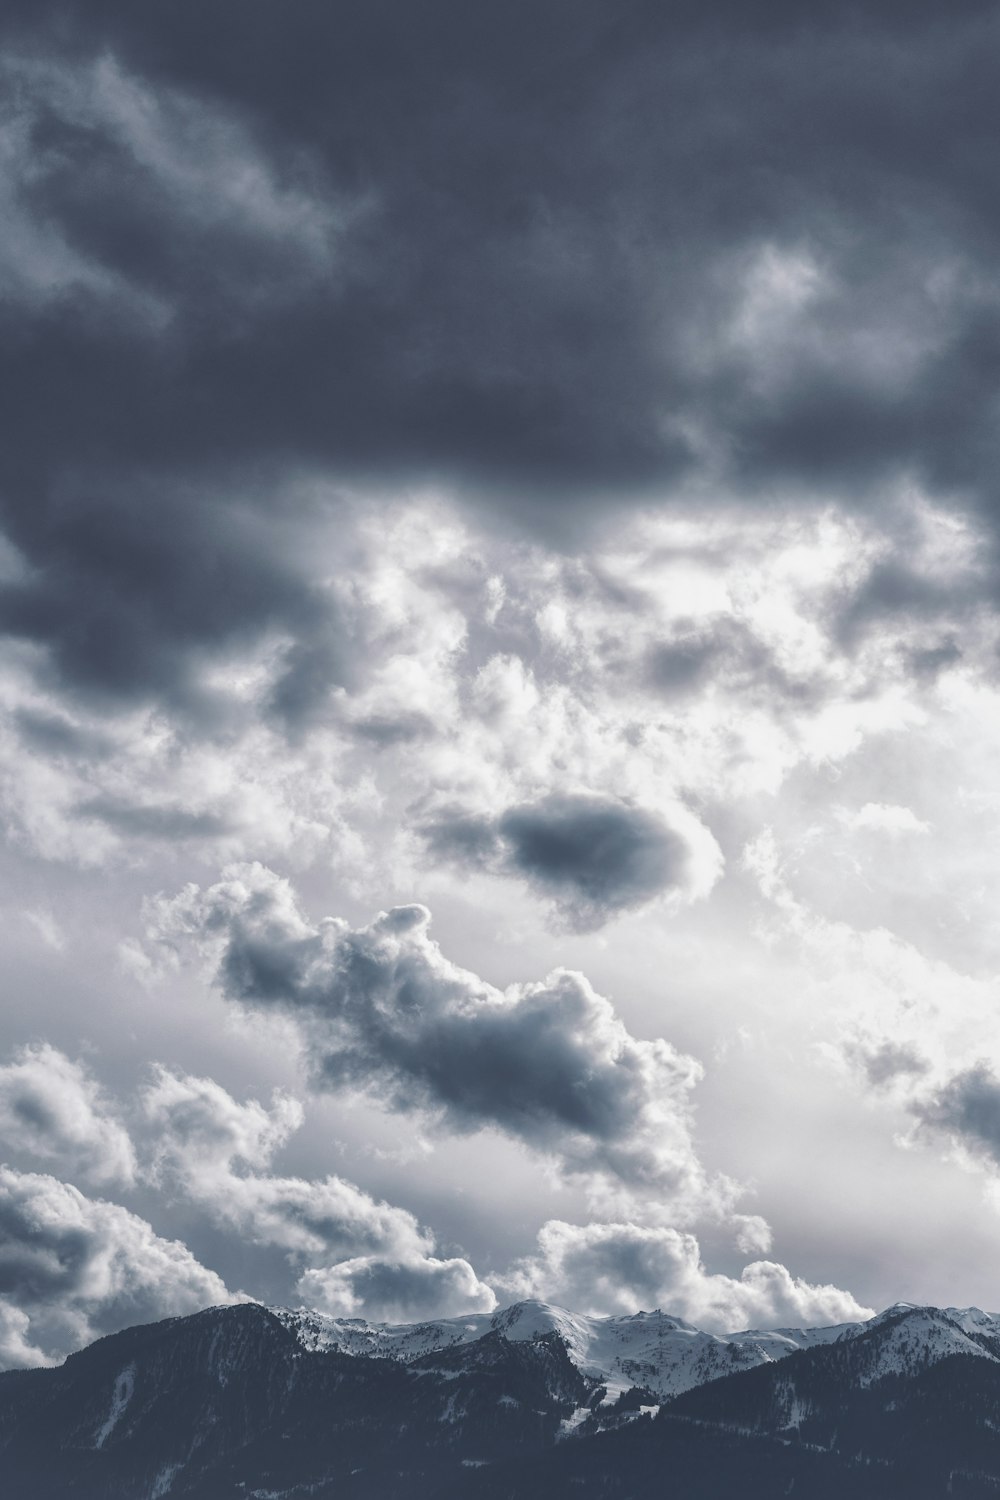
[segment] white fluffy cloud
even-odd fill
[[[918,817],[910,808],[894,804],[868,802],[855,812],[843,808],[839,813],[846,826],[855,830],[881,832],[893,838],[909,834],[926,834],[930,832],[929,825]]]
[[[115,1115],[111,1102],[82,1064],[73,1061],[49,1044],[34,1044],[18,1050],[12,1061],[0,1067],[0,1139],[10,1152],[57,1163],[60,1171],[77,1173],[96,1184],[132,1184],[136,1175],[135,1153],[128,1132]]]
[[[254,631],[246,619],[185,661],[185,689],[216,708],[198,734],[174,716],[68,700],[17,659],[6,665],[0,684],[0,794],[16,836],[48,858],[91,864],[148,861],[177,845],[213,860],[266,857],[301,866],[334,859],[374,898],[402,873],[447,882],[442,840],[416,838],[460,810],[497,837],[484,877],[541,890],[561,926],[593,927],[658,899],[672,912],[710,895],[724,867],[720,846],[705,817],[713,801],[776,791],[794,768],[817,761],[836,765],[887,726],[911,722],[919,711],[907,670],[906,631],[868,652],[848,651],[837,633],[838,612],[882,556],[886,539],[858,518],[678,514],[636,519],[574,556],[477,532],[452,504],[426,494],[394,506],[339,501],[326,515],[315,492],[299,487],[282,496],[289,521],[278,531],[232,505],[226,523],[236,562],[260,551],[281,575],[247,581],[248,594],[276,591],[280,623]],[[614,847],[604,873],[572,839],[581,822],[564,811],[581,798],[618,813]],[[309,732],[290,743],[273,705],[295,693],[316,698],[307,715]],[[315,600],[299,619],[286,596]],[[129,92],[115,85],[112,113]]]
[[[306,1305],[336,1316],[366,1316],[389,1321],[412,1321],[471,1312],[491,1312],[498,1304],[493,1290],[478,1279],[468,1262],[460,1258],[440,1259],[428,1256],[401,1262],[388,1262],[373,1256],[355,1258],[337,1265],[304,1271],[295,1290]]]
[[[199,1263],[183,1244],[157,1236],[149,1223],[118,1204],[86,1197],[73,1186],[48,1175],[21,1172],[5,1165],[0,1168],[0,1300],[3,1308],[2,1337],[10,1364],[51,1363],[96,1337],[130,1325],[197,1311],[206,1306],[236,1300],[219,1276]]]
[[[253,1099],[240,1103],[213,1079],[176,1074],[161,1066],[155,1066],[152,1081],[141,1092],[142,1113],[152,1133],[155,1171],[173,1173],[193,1192],[210,1200],[221,1184],[231,1181],[235,1163],[258,1168],[266,1166],[303,1121],[302,1105],[279,1090],[273,1095],[270,1109]]]
[[[241,1234],[254,1243],[279,1246],[302,1271],[295,1292],[305,1301],[349,1316],[363,1311],[376,1318],[391,1317],[403,1307],[453,1314],[495,1306],[495,1297],[464,1258],[437,1259],[433,1237],[408,1210],[377,1200],[349,1181],[333,1176],[313,1180],[270,1174],[263,1170],[301,1120],[301,1106],[285,1096],[276,1095],[269,1112],[257,1101],[238,1102],[213,1080],[173,1074],[162,1067],[143,1095],[144,1115],[155,1142],[158,1176],[193,1200],[215,1223]]]
[[[866,909],[884,897],[886,872],[936,862],[952,829],[921,778],[850,780],[866,747],[922,720],[911,671],[941,671],[957,713],[953,735],[970,743],[987,703],[958,689],[979,637],[929,663],[934,633],[883,635],[872,649],[845,649],[836,611],[879,560],[879,538],[858,518],[633,518],[601,552],[564,559],[545,546],[477,536],[442,503],[423,498],[389,516],[377,539],[359,507],[345,512],[342,548],[292,559],[315,580],[355,546],[358,564],[339,619],[364,661],[297,740],[264,712],[297,641],[293,633],[226,643],[191,671],[229,706],[197,723],[62,695],[12,654],[0,681],[0,789],[15,837],[46,857],[114,865],[125,853],[137,872],[171,852],[144,885],[172,888],[181,859],[202,884],[150,909],[154,936],[169,944],[193,940],[214,950],[227,994],[248,1005],[279,1007],[295,1018],[317,1080],[336,1094],[365,1089],[393,1109],[430,1114],[450,1131],[498,1130],[559,1166],[601,1218],[696,1228],[699,1212],[724,1213],[753,1257],[764,1239],[731,1211],[736,1188],[703,1169],[693,1144],[690,1106],[701,1067],[662,1040],[662,991],[643,969],[662,960],[683,1016],[685,1046],[707,1058],[742,1018],[742,982],[708,980],[724,950],[738,970],[754,945],[751,924],[773,945],[804,950],[814,1027],[803,1046],[839,1035],[851,1004],[908,1024],[945,980],[949,1013],[979,1024],[988,1009],[920,956],[939,929],[937,904],[909,947],[889,929],[903,902],[881,900],[879,932],[828,918],[855,876]],[[280,1247],[308,1271],[330,1272],[338,1307],[376,1280],[372,1267],[449,1261],[425,1227],[337,1176],[310,1182],[265,1167],[295,1123],[295,1104],[218,1106],[211,1126],[163,1129],[159,1171],[233,1235]],[[11,1149],[71,1180],[129,1181],[131,1152],[119,1115],[79,1067],[38,1048],[0,1069],[0,1122]],[[504,990],[450,962],[429,937],[424,907],[397,908],[369,926],[307,919],[292,888],[258,867],[235,866],[212,885],[219,864],[248,852],[275,861],[310,892],[309,868],[334,864],[352,914],[428,892],[444,932],[476,910],[501,973],[542,974],[563,956],[600,978],[595,989],[574,969]],[[945,891],[943,909],[982,939],[986,871]],[[760,825],[762,791],[777,834],[754,844],[749,863],[767,900],[762,923],[732,854]],[[628,945],[604,961],[592,931],[614,917]],[[899,1033],[904,1054],[941,1043],[943,1023],[926,1038],[923,1020]],[[73,910],[58,910],[65,955],[74,954]],[[990,815],[982,798],[969,801],[964,832]],[[694,1023],[687,982],[711,999]],[[792,804],[770,799],[797,766]],[[966,1047],[935,1084],[971,1064]],[[466,859],[461,839],[470,832],[486,841]],[[941,1110],[922,1132],[944,1139]],[[766,962],[749,979],[767,992]],[[732,873],[719,887],[723,845]]]
[[[668,1227],[650,1227],[632,1223],[600,1223],[577,1225],[554,1220],[545,1224],[539,1234],[537,1253],[518,1264],[505,1284],[515,1296],[538,1296],[585,1312],[618,1313],[660,1307],[705,1329],[721,1332],[756,1326],[825,1325],[868,1317],[873,1310],[861,1306],[850,1293],[831,1285],[813,1285],[792,1276],[784,1266],[764,1259],[747,1265],[738,1279],[708,1272],[702,1262],[697,1238]]]
[[[0,1369],[15,1369],[43,1367],[51,1362],[43,1350],[31,1342],[31,1319],[28,1313],[12,1303],[5,1297],[0,1297]]]
[[[275,1151],[301,1123],[301,1106],[286,1096],[277,1095],[269,1111],[254,1099],[240,1103],[212,1079],[176,1075],[159,1068],[154,1082],[143,1093],[144,1114],[154,1140],[158,1173],[171,1185],[178,1187],[218,1222],[236,1229],[258,1243],[276,1245],[298,1256],[342,1258],[377,1250],[387,1257],[419,1256],[431,1247],[431,1240],[408,1211],[377,1201],[349,1182],[334,1176],[313,1180],[267,1174],[266,1169]]]

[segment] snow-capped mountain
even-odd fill
[[[885,1358],[885,1371],[906,1360],[909,1351],[919,1347],[922,1358],[934,1360],[956,1352],[991,1358],[975,1335],[1000,1336],[1000,1319],[976,1309],[930,1309],[899,1303],[870,1321],[816,1328],[748,1330],[721,1335],[708,1333],[658,1310],[622,1316],[589,1317],[540,1301],[527,1300],[493,1313],[407,1324],[372,1324],[360,1319],[340,1319],[303,1309],[270,1309],[309,1352],[335,1350],[350,1355],[393,1359],[406,1364],[435,1351],[471,1343],[491,1332],[500,1332],[507,1341],[532,1340],[544,1334],[558,1334],[577,1370],[605,1387],[607,1405],[635,1386],[663,1400],[720,1377],[774,1362],[798,1351],[854,1338],[871,1328],[892,1325]]]
[[[870,1385],[893,1374],[908,1375],[955,1355],[960,1355],[1000,1363],[1000,1319],[976,1309],[941,1309],[898,1303],[859,1327],[856,1335],[865,1334],[871,1336],[857,1347],[870,1351],[868,1363],[858,1370],[858,1384]]]
[[[524,1301],[493,1313],[404,1325],[370,1324],[360,1319],[339,1319],[304,1310],[270,1309],[309,1351],[334,1349],[347,1354],[410,1361],[437,1350],[473,1342],[494,1330],[510,1341],[532,1340],[543,1334],[557,1333],[579,1371],[606,1386],[606,1401],[613,1401],[631,1387],[641,1387],[662,1400],[706,1381],[777,1358],[828,1334],[839,1337],[844,1330],[792,1330],[763,1333],[754,1331],[725,1336],[707,1333],[660,1311],[615,1317],[588,1317],[539,1301]]]
[[[814,1500],[935,1500],[948,1494],[986,1499],[1000,1492],[1000,1319],[976,1309],[939,1309],[898,1304],[868,1322],[823,1329],[747,1330],[721,1337],[657,1312],[597,1319],[528,1301],[493,1314],[410,1325],[378,1325],[244,1303],[103,1338],[56,1369],[0,1373],[0,1493],[15,1500],[428,1500],[556,1500],[565,1495],[660,1500],[665,1473],[683,1500],[715,1500],[736,1492],[744,1500],[802,1492]]]

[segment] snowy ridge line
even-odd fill
[[[606,1402],[614,1402],[625,1390],[640,1386],[662,1400],[723,1376],[778,1360],[798,1351],[858,1337],[885,1328],[868,1380],[889,1372],[909,1370],[917,1358],[933,1362],[959,1352],[1000,1362],[1000,1317],[977,1309],[934,1308],[899,1302],[868,1321],[816,1328],[753,1329],[724,1334],[708,1333],[661,1311],[595,1318],[532,1299],[486,1314],[405,1324],[372,1323],[356,1318],[339,1318],[305,1309],[269,1309],[309,1352],[335,1350],[350,1355],[391,1359],[407,1364],[430,1353],[474,1342],[493,1331],[510,1340],[527,1340],[557,1332],[578,1370],[607,1387]],[[995,1351],[988,1347],[990,1339],[998,1341]]]

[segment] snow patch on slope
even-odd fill
[[[917,1360],[934,1362],[952,1353],[971,1353],[977,1357],[996,1358],[978,1339],[1000,1337],[1000,1318],[975,1308],[938,1310],[899,1302],[869,1321],[816,1328],[750,1329],[723,1335],[710,1334],[658,1310],[626,1316],[589,1317],[537,1300],[527,1300],[492,1313],[413,1324],[370,1324],[361,1319],[339,1319],[305,1310],[271,1309],[308,1351],[335,1349],[348,1354],[395,1359],[407,1363],[427,1354],[474,1341],[495,1330],[509,1340],[531,1340],[555,1331],[563,1341],[571,1360],[584,1375],[596,1379],[606,1388],[605,1403],[611,1403],[631,1387],[644,1388],[662,1400],[717,1378],[785,1358],[798,1351],[849,1340],[886,1326],[886,1343],[877,1356],[875,1380],[890,1372],[912,1370]]]
[[[135,1376],[135,1364],[130,1364],[117,1375],[113,1389],[110,1406],[107,1417],[95,1436],[94,1448],[101,1449],[124,1413],[134,1392]]]
[[[998,1331],[996,1320],[976,1309],[947,1310],[898,1304],[874,1319],[868,1327],[873,1331],[882,1329],[871,1366],[860,1375],[860,1384],[870,1385],[890,1374],[911,1375],[928,1366],[956,1354],[1000,1362],[998,1347],[990,1348],[979,1340],[984,1334],[989,1339],[997,1339]]]
[[[174,1477],[181,1468],[181,1464],[166,1464],[157,1474],[150,1492],[150,1500],[162,1500],[162,1497],[167,1495],[172,1487]]]
[[[707,1333],[658,1310],[626,1316],[589,1317],[538,1300],[528,1300],[494,1312],[408,1325],[370,1324],[360,1319],[339,1319],[305,1310],[271,1309],[308,1351],[335,1349],[344,1353],[396,1359],[407,1363],[421,1356],[478,1339],[494,1330],[510,1341],[529,1340],[557,1332],[578,1370],[605,1385],[608,1404],[636,1385],[664,1399],[715,1378],[776,1359],[815,1343],[841,1336],[845,1329],[752,1331],[723,1336]],[[865,1325],[844,1325],[852,1330]]]
[[[407,1363],[429,1353],[477,1340],[491,1331],[491,1315],[473,1314],[463,1318],[445,1319],[415,1324],[371,1324],[360,1318],[338,1318],[304,1309],[270,1308],[271,1312],[297,1337],[303,1348],[310,1352],[338,1351],[351,1355],[394,1359]]]

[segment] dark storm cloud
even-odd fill
[[[276,501],[300,465],[292,443],[270,448],[271,474],[260,472],[261,448],[233,421],[221,446],[204,438],[225,428],[237,388],[224,371],[206,381],[196,370],[214,344],[229,347],[257,308],[275,316],[330,266],[342,220],[337,193],[320,206],[227,108],[178,97],[128,75],[109,57],[78,62],[32,57],[7,62],[4,119],[9,217],[3,312],[5,360],[0,356],[7,439],[0,480],[5,531],[19,558],[0,586],[0,629],[45,648],[52,677],[97,700],[159,699],[201,715],[212,705],[198,684],[198,670],[220,652],[243,648],[268,630],[287,642],[267,709],[292,728],[310,717],[332,686],[351,682],[350,630],[330,589],[316,589],[292,556],[295,526]],[[236,363],[262,373],[260,358],[245,348]]]
[[[683,841],[656,816],[639,808],[595,797],[552,795],[537,803],[514,807],[503,814],[498,823],[499,835],[509,844],[511,864],[544,890],[567,893],[586,911],[594,908],[599,912],[642,904],[675,882],[684,869],[686,851]]]
[[[330,918],[314,928],[300,915],[289,885],[259,865],[236,867],[218,884],[204,891],[195,886],[151,908],[151,936],[170,945],[185,940],[209,945],[218,957],[218,980],[228,997],[255,1006],[279,1006],[299,1022],[317,1082],[326,1089],[364,1088],[398,1111],[427,1111],[457,1132],[494,1127],[560,1160],[568,1171],[602,1175],[681,1197],[701,1190],[703,1183],[688,1131],[688,1093],[701,1070],[663,1041],[632,1038],[610,1004],[577,973],[558,969],[543,981],[499,990],[448,961],[428,935],[429,913],[421,906],[394,908],[360,931]]]
[[[622,912],[644,905],[670,889],[686,886],[691,854],[684,840],[657,815],[618,799],[588,795],[554,795],[512,807],[495,819],[478,817],[457,809],[439,815],[423,829],[431,853],[440,858],[520,876],[555,903],[565,921],[578,930],[594,929]]]
[[[973,1153],[987,1157],[995,1165],[1000,1166],[1000,1081],[987,1063],[980,1063],[955,1075],[933,1095],[915,1101],[910,1107],[924,1127],[954,1138]]]
[[[957,1071],[943,1081],[930,1081],[931,1063],[913,1043],[890,1040],[861,1039],[846,1046],[845,1055],[861,1072],[871,1087],[896,1090],[910,1116],[917,1122],[916,1135],[928,1141],[947,1141],[994,1170],[1000,1168],[1000,1080],[990,1062],[982,1061]]]
[[[938,623],[941,630],[956,614],[967,615],[981,605],[983,599],[993,588],[993,579],[982,567],[964,569],[959,586],[935,570],[918,569],[906,556],[907,536],[900,539],[900,556],[876,563],[842,610],[837,625],[840,640],[849,649],[873,621],[905,618],[933,629]],[[910,664],[916,676],[932,675],[953,663],[962,653],[955,643],[946,641],[943,647],[936,646],[910,654]]]
[[[262,1],[186,0],[159,10],[111,0],[82,7],[36,0],[4,7],[5,295],[0,322],[0,384],[6,420],[0,486],[6,529],[28,570],[0,599],[0,625],[47,647],[56,670],[72,686],[123,698],[185,695],[197,656],[273,622],[299,636],[272,710],[300,723],[344,668],[341,621],[312,618],[263,536],[244,537],[225,498],[241,488],[274,503],[280,476],[305,468],[356,479],[443,477],[502,514],[548,527],[703,472],[762,494],[829,491],[860,504],[878,481],[904,472],[993,514],[1000,328],[991,293],[1000,229],[989,143],[997,136],[996,11],[984,4],[772,5],[624,3],[310,3],[279,11]]]
[[[352,679],[346,645],[350,631],[340,622],[335,598],[317,593],[280,554],[280,549],[238,506],[141,482],[124,495],[117,491],[65,498],[48,515],[42,503],[11,528],[22,552],[36,567],[0,588],[0,629],[48,648],[52,676],[59,683],[98,701],[159,697],[184,710],[203,714],[207,707],[196,670],[218,652],[246,645],[269,628],[296,638],[279,673],[272,711],[291,720],[301,716],[320,691]],[[323,684],[309,680],[301,658],[305,649],[324,657]]]

